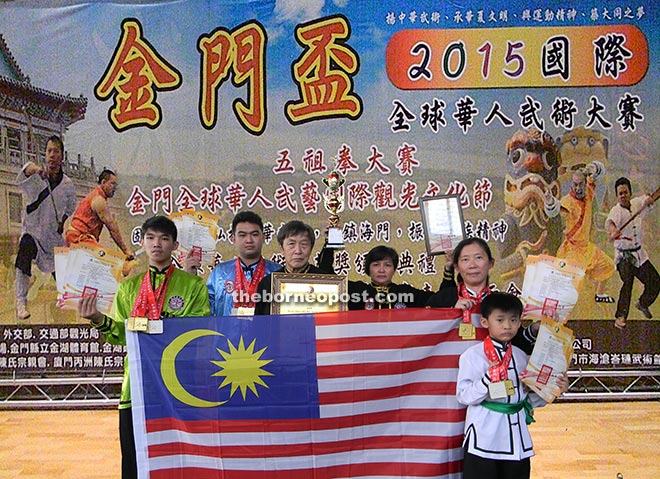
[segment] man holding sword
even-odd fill
[[[62,163],[64,148],[61,138],[54,135],[49,138],[46,145],[46,163],[44,168],[28,161],[17,175],[17,181],[23,193],[27,205],[22,217],[22,231],[15,263],[16,273],[15,279],[17,318],[21,320],[29,318],[30,314],[27,308],[27,297],[30,285],[32,261],[36,260],[37,267],[44,272],[54,274],[54,248],[66,244],[62,235],[66,219],[74,212],[76,205],[76,191],[72,180],[62,172]]]

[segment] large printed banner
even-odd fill
[[[220,217],[214,263],[235,257],[229,225],[237,210],[252,209],[265,219],[265,257],[283,261],[276,239],[277,228],[292,218],[303,219],[322,236],[329,214],[324,207],[324,181],[334,168],[343,177],[341,226],[347,248],[336,253],[335,272],[364,280],[364,256],[375,245],[388,244],[401,256],[394,280],[433,290],[440,285],[444,256],[427,255],[419,204],[422,197],[459,194],[466,233],[488,241],[496,260],[489,279],[500,290],[520,293],[527,255],[547,254],[583,264],[588,271],[572,319],[579,337],[581,319],[613,321],[621,282],[614,262],[615,252],[605,230],[605,218],[617,202],[613,182],[622,175],[630,179],[633,197],[654,191],[660,184],[660,89],[660,8],[655,1],[574,0],[559,6],[556,1],[524,1],[280,0],[143,2],[17,1],[0,3],[0,291],[7,299],[0,307],[0,324],[20,337],[20,328],[80,325],[75,312],[56,308],[57,287],[47,268],[42,272],[33,261],[27,303],[31,317],[17,320],[15,267],[18,247],[28,207],[50,208],[48,197],[35,206],[22,192],[17,176],[28,160],[43,165],[47,138],[54,133],[64,137],[64,172],[73,181],[79,201],[94,188],[98,174],[106,167],[117,173],[119,189],[109,201],[123,238],[133,252],[139,248],[141,224],[148,216],[192,209]],[[588,207],[572,201],[569,193],[576,170],[600,164]],[[644,247],[652,263],[658,264],[660,215],[656,206],[643,218]],[[627,335],[636,342],[633,349],[652,356],[658,348],[647,339],[606,327],[607,335]],[[643,291],[640,281],[634,280],[629,319],[646,320],[634,304]],[[55,248],[52,238],[37,247],[38,257]],[[117,248],[104,227],[101,244]],[[53,222],[43,221],[35,229],[53,230]],[[651,315],[660,317],[657,303],[650,306]],[[0,373],[16,369],[0,365]]]
[[[105,343],[98,331],[83,324],[78,325],[38,326],[0,325],[0,370],[26,375],[41,376],[46,372],[61,374],[72,373],[84,375],[93,374],[122,374],[124,362],[125,347]],[[570,368],[587,370],[600,369],[660,369],[660,352],[655,345],[660,344],[660,329],[651,321],[637,321],[629,323],[627,334],[623,335],[612,334],[612,323],[596,320],[569,321],[568,327],[575,331],[574,351]]]
[[[239,317],[170,319],[163,335],[128,333],[132,401],[140,477],[156,479],[189,477],[206,478],[252,478],[287,479],[293,477],[413,477],[460,478],[465,410],[455,399],[458,356],[477,341],[464,341],[457,335],[462,316],[455,310],[416,310],[413,315],[404,311],[373,311],[314,315],[264,316],[246,320]]]

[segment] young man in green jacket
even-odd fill
[[[106,341],[111,344],[126,345],[126,329],[155,333],[163,329],[163,318],[173,317],[210,316],[208,292],[203,279],[173,267],[171,255],[178,246],[176,225],[165,216],[156,216],[147,220],[142,227],[144,249],[149,261],[148,271],[125,281],[119,286],[109,317],[102,314],[96,309],[96,298],[92,296],[82,298],[78,307],[78,313],[82,317],[90,320],[92,326],[102,332]],[[119,407],[120,417],[120,442],[122,454],[122,479],[130,479],[137,478],[136,456],[131,409],[128,357],[124,361],[124,374]]]

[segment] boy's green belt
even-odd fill
[[[480,404],[487,409],[492,411],[510,415],[518,412],[523,409],[525,410],[526,422],[528,425],[536,421],[533,417],[534,410],[527,397],[523,400],[516,403],[507,403],[487,401],[484,401]]]

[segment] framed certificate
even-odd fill
[[[443,196],[425,197],[419,199],[426,245],[428,255],[433,255],[444,254],[448,251],[453,250],[461,240],[465,239],[464,223],[460,199],[459,195],[441,195]]]
[[[271,292],[272,296],[271,309],[271,314],[300,314],[343,311],[347,310],[348,293],[347,276],[316,274],[273,273]]]

